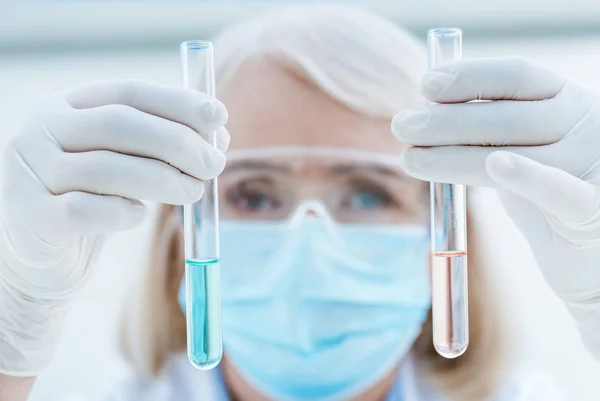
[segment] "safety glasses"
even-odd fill
[[[414,179],[405,174],[399,166],[397,157],[383,154],[351,149],[304,147],[281,147],[247,150],[235,150],[228,152],[228,163],[219,178],[219,208],[222,221],[232,220],[249,221],[292,221],[302,215],[311,214],[341,223],[409,224],[426,224],[428,205],[428,188],[425,183]]]

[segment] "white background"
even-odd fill
[[[505,215],[492,191],[486,190],[477,193],[476,211],[480,229],[471,234],[482,236],[494,281],[503,297],[505,327],[513,340],[511,354],[516,360],[545,372],[562,390],[567,400],[590,401],[600,399],[600,363],[591,360],[582,348],[574,326],[562,305],[546,287],[522,238]],[[61,346],[50,369],[40,377],[32,401],[56,400],[58,395],[70,391],[95,393],[111,386],[128,371],[116,350],[117,317],[123,297],[143,265],[152,222],[148,222],[140,228],[116,235],[107,244],[94,276],[70,314]],[[148,48],[136,52],[109,48],[101,51],[43,52],[0,52],[0,149],[16,130],[32,101],[37,97],[84,82],[97,79],[137,78],[178,85],[178,50],[176,44],[172,47]],[[572,37],[560,39],[525,39],[521,37],[510,37],[504,40],[470,40],[466,29],[465,57],[518,54],[545,63],[581,83],[600,91],[600,38],[586,37]]]

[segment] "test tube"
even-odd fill
[[[467,253],[466,230],[466,189],[464,185],[431,182],[430,187],[432,269],[432,311],[433,343],[437,353],[446,358],[456,358],[466,351],[469,341],[468,305]],[[428,31],[428,46],[429,68],[434,69],[446,63],[462,59],[462,31],[457,28],[435,28]]]
[[[187,353],[190,361],[195,367],[204,370],[211,369],[218,365],[222,357],[221,307],[219,249],[218,190],[217,178],[204,182],[204,194],[200,201],[190,205],[184,205],[184,233],[186,294]],[[182,79],[184,87],[199,91],[211,96],[215,96],[215,85],[213,51],[213,43],[206,41],[186,41],[180,45]],[[209,134],[209,142],[216,147],[216,131]]]

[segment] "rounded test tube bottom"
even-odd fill
[[[208,370],[217,366],[221,360],[222,356],[220,287],[220,269],[218,259],[200,261],[186,260],[186,305],[188,348],[188,359],[197,369]]]
[[[438,252],[433,255],[432,278],[432,307],[433,343],[436,350],[440,355],[446,358],[455,358],[461,355],[466,351],[469,341],[468,310],[467,252]]]

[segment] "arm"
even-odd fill
[[[0,401],[26,401],[35,381],[35,377],[13,377],[0,374]]]

